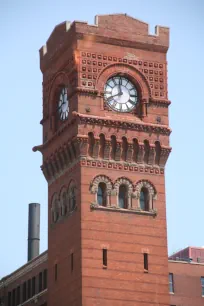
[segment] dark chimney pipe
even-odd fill
[[[30,203],[29,206],[29,214],[28,219],[29,217],[28,224],[28,262],[39,255],[39,251],[40,233],[40,204],[36,203]]]

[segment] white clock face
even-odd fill
[[[68,118],[69,108],[69,101],[67,95],[67,88],[65,87],[64,86],[61,90],[58,103],[58,108],[59,116],[61,120],[66,120]]]
[[[137,91],[135,87],[132,82],[127,79],[127,78],[119,76],[116,76],[112,77],[106,82],[104,90],[104,95],[106,102],[110,108],[116,111],[121,112],[130,112],[134,109],[136,105],[138,100],[138,96]]]

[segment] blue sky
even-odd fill
[[[0,184],[1,188],[0,253],[0,278],[27,262],[27,231],[28,203],[33,202],[41,203],[41,252],[47,249],[47,184],[40,170],[41,160],[41,153],[32,153],[32,147],[42,143],[42,131],[39,123],[42,117],[42,77],[39,67],[39,55],[38,51],[45,43],[56,24],[66,20],[81,20],[93,23],[95,14],[125,13],[148,23],[152,34],[156,24],[170,27],[170,48],[168,54],[168,66],[169,98],[172,102],[170,109],[170,125],[173,131],[171,137],[171,145],[173,149],[166,168],[167,215],[168,225],[168,239],[169,253],[189,245],[198,246],[204,246],[203,234],[204,198],[202,191],[204,182],[203,175],[204,129],[203,74],[204,68],[203,59],[204,41],[203,37],[204,29],[204,0],[180,0],[174,1],[166,0],[134,0],[116,1],[112,0],[94,1],[37,0],[33,1],[21,0],[0,0],[0,35],[1,39],[0,52],[1,69],[0,78],[0,89],[1,117],[0,121],[1,135],[1,148],[0,153],[1,161]]]

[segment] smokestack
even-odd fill
[[[36,203],[30,203],[29,206],[29,214],[28,219],[29,217],[28,224],[28,262],[39,255],[40,231],[40,204]]]

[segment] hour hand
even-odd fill
[[[116,96],[122,95],[119,93],[116,94],[112,95],[109,97],[108,96],[108,100],[109,100],[115,97]]]

